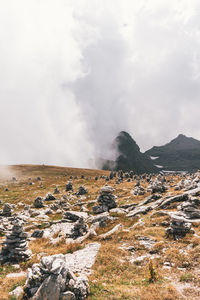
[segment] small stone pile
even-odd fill
[[[75,240],[76,239],[79,237],[83,236],[87,233],[88,233],[89,228],[86,222],[85,222],[83,217],[81,217],[81,219],[80,217],[76,223],[75,223],[74,227],[73,227],[70,235],[67,235],[68,238],[71,238]]]
[[[3,264],[7,262],[16,263],[23,262],[21,261],[26,261],[30,258],[32,254],[31,250],[28,249],[27,234],[23,231],[23,227],[21,222],[18,220],[16,220],[12,229],[11,235],[7,235],[6,239],[2,244],[2,249],[0,255],[0,262]]]
[[[96,214],[108,211],[113,208],[115,208],[117,207],[116,200],[115,202],[116,198],[112,193],[114,192],[114,189],[110,186],[104,186],[100,191],[100,195],[98,196],[97,201],[99,205],[94,207],[93,208],[93,213],[97,213]]]
[[[9,203],[5,203],[3,207],[2,216],[6,217],[10,217],[12,213],[12,207]]]
[[[73,191],[73,185],[71,181],[69,181],[66,185],[66,189],[64,190],[69,191]]]
[[[80,195],[84,195],[88,193],[87,189],[83,186],[80,186],[78,192],[75,194]]]
[[[69,268],[65,260],[64,255],[60,254],[59,255],[49,256],[42,258],[40,264],[34,264],[30,270],[29,268],[27,279],[25,286],[25,299],[35,299],[58,300],[83,300],[88,296],[89,292],[89,282],[87,276],[81,274],[79,277],[75,276],[73,272]]]
[[[54,194],[59,194],[60,192],[57,186],[56,186],[54,190]]]
[[[191,223],[185,222],[187,221],[183,220],[185,219],[178,216],[173,216],[171,217],[170,228],[169,226],[166,230],[166,235],[168,238],[171,234],[173,236],[174,240],[178,239],[185,236],[187,233],[191,232]]]
[[[165,193],[167,191],[167,187],[164,184],[164,182],[157,180],[150,182],[150,186],[149,184],[147,191],[150,191],[152,194],[157,193]]]
[[[142,186],[138,185],[137,184],[132,192],[133,195],[144,195],[145,194],[145,190]]]
[[[52,201],[57,199],[50,193],[47,193],[47,194],[44,200],[47,201]]]
[[[33,206],[36,208],[43,208],[44,206],[43,198],[41,197],[37,197],[34,201]]]

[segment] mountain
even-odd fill
[[[180,135],[167,144],[159,147],[154,147],[144,153],[153,158],[154,165],[161,165],[163,170],[174,171],[185,171],[194,172],[200,169],[200,141],[197,140],[191,137],[188,137],[180,133]]]
[[[112,169],[117,170],[129,171],[132,170],[137,174],[148,173],[158,173],[159,169],[158,168],[154,166],[154,164],[151,159],[147,155],[140,152],[140,148],[130,135],[127,132],[123,131],[119,133],[119,134],[116,138],[113,143],[113,147],[114,149],[118,154],[117,158],[114,162],[112,161],[107,161],[104,165],[103,169],[110,169],[110,166],[112,166]]]

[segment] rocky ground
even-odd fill
[[[0,250],[0,299],[46,299],[50,300],[79,299],[156,299],[200,299],[200,271],[199,267],[200,257],[200,173],[184,175],[146,175],[136,176],[131,172],[123,174],[104,171],[44,166],[21,165],[13,166],[6,170],[6,177],[1,177],[0,184],[0,239],[2,246]]]

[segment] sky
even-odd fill
[[[109,146],[120,131],[124,130],[129,132],[139,145],[142,151],[167,143],[181,133],[200,139],[199,113],[200,109],[200,4],[197,0],[46,0],[0,0],[0,160],[0,164],[41,163],[77,167],[95,167],[95,157],[111,158]]]

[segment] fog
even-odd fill
[[[98,157],[111,157],[109,146],[120,130],[125,130],[130,133],[144,151],[155,145],[160,145],[166,143],[181,133],[200,139],[200,129],[198,120],[200,105],[200,5],[197,1],[158,1],[81,0],[72,1],[34,0],[8,0],[0,2],[0,123],[1,129],[0,164],[40,163],[80,167],[95,167],[94,159]]]

